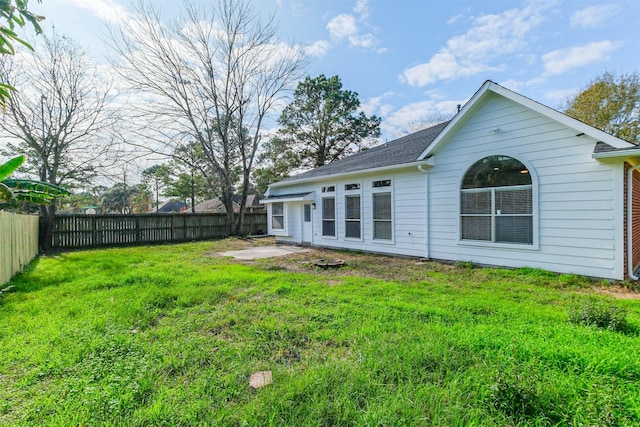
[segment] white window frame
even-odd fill
[[[363,236],[364,232],[363,227],[363,207],[362,186],[362,182],[349,182],[344,185],[345,194],[344,197],[344,230],[345,240],[354,241],[363,241]],[[347,199],[350,197],[359,197],[359,219],[348,219],[348,206]],[[347,237],[347,222],[358,222],[359,226],[359,237]],[[347,185],[351,185],[353,184],[357,184],[358,188],[350,190],[347,190]]]
[[[321,237],[324,239],[331,239],[333,240],[338,238],[337,208],[336,185],[331,184],[322,187],[320,208],[321,210],[321,220],[320,224],[321,230]],[[334,207],[333,219],[325,219],[324,214],[324,201],[327,199],[333,199]],[[335,233],[332,235],[324,235],[324,227],[325,221],[331,221],[332,220],[334,225],[333,229]],[[331,187],[333,187],[332,190],[334,191],[330,191]]]
[[[394,196],[394,180],[391,178],[378,178],[371,181],[371,238],[373,243],[378,244],[385,244],[383,245],[395,244],[395,238],[396,234],[395,229],[395,217],[396,219]],[[391,220],[384,220],[376,219],[375,216],[374,199],[376,194],[387,194],[388,192],[390,198]],[[391,225],[391,239],[381,239],[375,237],[375,225],[376,221],[389,221]],[[386,181],[390,181],[390,186],[374,187],[374,182],[381,181]]]
[[[269,215],[268,217],[269,221],[268,225],[269,233],[270,234],[278,236],[288,236],[288,204],[284,202],[273,202],[268,205],[268,209]],[[282,216],[282,220],[283,228],[273,228],[273,216],[274,218],[273,209],[273,204],[282,204],[283,209],[281,214],[275,216]]]
[[[534,250],[539,250],[539,224],[538,217],[539,213],[538,200],[538,182],[537,175],[531,164],[519,154],[505,151],[487,153],[468,163],[468,167],[463,172],[458,182],[457,201],[457,244],[460,246],[469,246],[523,250],[531,251]],[[523,188],[530,187],[532,195],[532,244],[495,242],[495,217],[501,216],[495,213],[495,191]],[[474,164],[483,159],[492,156],[501,156],[510,157],[522,163],[528,169],[531,179],[532,185],[492,187],[473,189],[462,189],[462,183],[468,171]],[[481,191],[493,190],[491,198],[492,216],[492,241],[462,239],[462,215],[461,196],[464,191]],[[507,216],[517,216],[517,214],[510,214]],[[470,216],[480,216],[475,213]],[[500,214],[504,217],[508,214]]]

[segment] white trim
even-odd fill
[[[429,260],[430,246],[429,244],[430,240],[430,225],[429,221],[430,217],[429,212],[429,205],[430,207],[429,198],[430,193],[429,186],[429,172],[420,165],[417,169],[424,174],[425,196],[425,253],[424,257]]]
[[[328,193],[322,193],[328,196],[321,196],[320,207],[321,210],[320,215],[321,219],[320,224],[320,231],[321,239],[334,240],[338,240],[338,230],[337,207],[337,196],[336,192],[332,192]],[[324,235],[324,220],[325,222],[324,213],[324,199],[333,199],[334,203],[334,215],[333,219],[334,225],[334,235]],[[328,222],[332,219],[327,219]]]
[[[279,181],[270,185],[269,188],[276,188],[286,186],[294,186],[300,184],[317,181],[333,180],[342,179],[349,176],[362,176],[395,170],[411,168],[422,165],[429,167],[433,166],[433,159],[427,159],[425,160],[376,168],[372,168],[340,173],[299,179],[297,180],[289,180]]]
[[[362,194],[363,186],[364,185],[362,181],[353,182],[345,183],[343,187],[344,191],[343,190],[344,212],[344,240],[347,241],[358,242],[362,242],[364,237],[364,228],[363,201],[364,199]],[[359,196],[360,213],[358,223],[359,221],[359,238],[353,237],[347,237],[347,225],[348,219],[347,220],[348,211],[347,197],[353,197],[355,196]],[[352,190],[346,190],[346,185],[350,184],[359,184],[359,188]]]
[[[520,249],[531,250],[539,250],[539,205],[538,200],[539,184],[537,174],[531,163],[519,153],[515,153],[508,150],[498,150],[485,153],[470,162],[459,177],[456,202],[457,222],[457,244],[461,246],[478,246],[500,248]],[[522,163],[527,169],[531,178],[532,202],[532,244],[506,243],[462,239],[461,212],[461,201],[462,185],[464,178],[469,170],[474,164],[483,159],[492,156],[501,156],[510,157]],[[529,187],[529,185],[511,186],[516,189],[519,187]],[[474,192],[474,189],[468,189],[464,191]],[[493,224],[492,226],[492,236],[495,231]],[[485,191],[487,188],[482,188],[477,191]],[[498,188],[511,188],[509,187],[495,187]]]
[[[282,195],[282,197],[277,195],[273,195],[269,198],[264,199],[260,200],[259,204],[269,204],[281,202],[296,202],[309,201],[313,202],[315,197],[314,192],[312,191],[304,195],[287,197],[285,197],[290,195]]]
[[[396,231],[395,227],[397,215],[395,209],[395,200],[394,193],[395,179],[392,177],[387,178],[379,177],[378,178],[369,182],[371,186],[371,242],[375,244],[395,245]],[[375,204],[374,199],[376,194],[385,194],[388,193],[390,197],[391,208],[391,239],[375,239]],[[391,185],[383,187],[374,187],[373,185],[374,181],[385,181],[390,180]]]
[[[272,221],[273,215],[272,210],[273,204],[269,204],[267,208],[268,214],[267,221],[268,219],[268,234],[276,236],[290,236],[289,232],[289,228],[288,207],[287,203],[282,202],[283,206],[283,229],[274,229],[272,226]],[[273,202],[279,202],[278,200]]]
[[[604,132],[555,110],[512,91],[489,80],[487,80],[458,113],[444,128],[432,142],[418,157],[418,159],[423,159],[437,151],[439,147],[448,140],[450,135],[461,125],[468,114],[475,109],[480,101],[485,98],[487,92],[492,92],[502,96],[553,120],[610,145],[616,148],[630,148],[635,147],[635,145]]]

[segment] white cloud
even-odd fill
[[[381,127],[385,139],[390,140],[400,137],[425,126],[430,126],[454,116],[457,110],[457,105],[463,105],[468,100],[438,100],[432,96],[430,99],[408,104],[394,111],[392,107],[386,104],[381,103],[378,109],[383,120]],[[377,100],[382,97],[377,97],[370,100]]]
[[[575,95],[579,90],[575,88],[570,89],[550,90],[545,93],[545,98],[556,103],[564,102],[566,100],[571,96]]]
[[[128,16],[128,12],[124,7],[113,0],[67,0],[72,4],[78,7],[86,9],[103,21],[114,24],[120,22]]]
[[[597,28],[602,22],[611,18],[617,13],[618,9],[612,5],[603,4],[603,5],[590,6],[573,13],[570,18],[570,24],[571,28]]]
[[[401,79],[412,86],[426,86],[440,80],[449,80],[460,77],[466,77],[488,71],[499,70],[505,67],[497,61],[500,57],[524,52],[530,33],[543,22],[543,12],[550,8],[553,2],[533,2],[522,9],[511,9],[499,14],[482,15],[474,19],[471,27],[466,33],[450,38],[442,48],[425,63],[415,65],[404,70]]]
[[[355,5],[353,9],[355,13],[359,15],[361,19],[367,18],[369,14],[369,11],[368,0],[357,0]]]
[[[350,47],[369,49],[374,49],[376,53],[382,53],[386,52],[386,48],[378,48],[379,42],[375,35],[372,32],[362,33],[358,25],[363,23],[374,30],[376,29],[367,23],[367,19],[369,15],[369,9],[368,0],[357,0],[353,10],[357,17],[352,14],[344,13],[338,15],[329,20],[326,26],[332,41],[339,42],[345,39],[348,40]]]
[[[582,67],[591,64],[610,60],[610,53],[615,50],[621,47],[622,43],[607,40],[598,42],[591,42],[584,45],[551,51],[543,55],[542,58],[546,75],[559,75],[576,68]]]
[[[383,110],[388,111],[389,104],[383,104],[383,101],[395,95],[395,92],[389,91],[381,95],[376,97],[372,97],[361,103],[360,109],[367,115],[371,115],[376,114],[382,116],[386,115],[382,112]]]
[[[340,14],[331,19],[328,23],[326,27],[329,31],[330,37],[335,40],[341,40],[347,37],[357,35],[357,28],[356,21],[354,17],[348,14]]]
[[[361,35],[354,35],[349,37],[350,45],[353,47],[370,48],[374,48],[377,43],[377,39],[372,34],[369,33]]]
[[[330,43],[325,40],[318,40],[309,45],[304,48],[305,53],[311,56],[322,57],[327,53],[330,48]]]

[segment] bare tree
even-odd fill
[[[420,120],[416,120],[410,121],[407,125],[407,131],[410,133],[418,132],[419,131],[447,121],[451,119],[451,116],[448,116],[442,113],[433,113]]]
[[[7,83],[19,90],[7,102],[4,118],[0,123],[0,132],[10,139],[4,154],[19,152],[26,154],[29,171],[41,181],[69,188],[89,183],[96,175],[98,168],[107,166],[113,159],[111,140],[106,132],[115,119],[115,114],[106,109],[111,98],[110,85],[105,83],[105,79],[98,76],[97,67],[74,41],[62,35],[55,33],[49,37],[45,37],[42,48],[11,57],[5,57],[0,60],[0,72],[6,77]],[[56,203],[40,208],[46,225],[56,212]]]
[[[134,18],[111,30],[111,43],[115,56],[112,61],[132,90],[141,91],[146,96],[137,98],[147,103],[136,103],[136,119],[144,124],[144,143],[151,151],[169,154],[192,141],[199,144],[215,176],[209,181],[221,183],[222,197],[227,213],[227,230],[240,234],[251,172],[265,122],[296,80],[301,77],[305,59],[300,50],[276,39],[277,27],[273,20],[261,21],[247,0],[220,0],[201,7],[185,2],[184,15],[170,25],[163,23],[158,11],[148,2],[141,1],[136,5]],[[241,181],[242,202],[240,214],[236,222],[232,199],[238,175]]]

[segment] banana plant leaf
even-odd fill
[[[22,179],[7,179],[25,160],[25,156],[18,156],[5,163],[0,165],[0,206],[9,205],[14,205],[21,201],[37,204],[49,204],[54,198],[62,196],[70,195],[70,192],[59,186],[39,181]]]
[[[13,190],[15,192],[32,192],[45,194],[54,197],[71,195],[71,193],[62,187],[40,181],[20,179],[5,179],[2,183]]]
[[[0,182],[4,180],[12,174],[25,160],[25,155],[20,156],[16,157],[3,164],[0,164]]]

